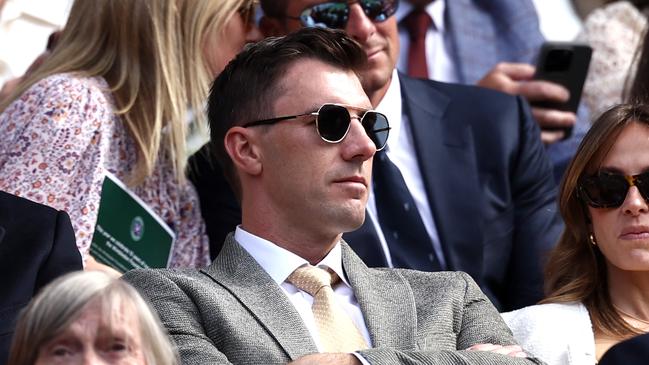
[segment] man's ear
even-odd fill
[[[259,29],[264,37],[279,36],[283,36],[287,33],[284,26],[279,19],[270,17],[263,15],[259,21]]]
[[[258,148],[256,136],[252,130],[245,128],[236,126],[229,129],[224,138],[224,145],[226,150],[237,169],[244,173],[251,175],[257,175],[261,173],[262,169],[261,155]]]

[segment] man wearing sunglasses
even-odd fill
[[[388,116],[392,127],[387,147],[376,155],[389,160],[399,169],[406,187],[391,186],[393,191],[407,190],[412,197],[402,207],[386,208],[385,197],[374,185],[368,206],[368,218],[358,231],[345,235],[346,240],[370,266],[410,267],[425,270],[460,270],[468,272],[501,310],[508,310],[532,304],[542,298],[542,257],[554,245],[562,227],[555,205],[556,189],[550,164],[539,137],[539,129],[531,117],[528,105],[523,99],[476,87],[409,78],[395,70],[399,53],[398,32],[395,14],[399,4],[398,0],[327,1],[323,0],[261,0],[265,15],[259,24],[266,35],[280,35],[307,26],[344,29],[346,33],[361,44],[368,57],[368,65],[361,75],[363,86],[374,108]],[[381,221],[382,210],[393,210],[391,222],[410,226],[414,219],[398,219],[415,205],[420,228],[399,229]],[[411,232],[421,232],[408,239],[408,246],[394,242]]]
[[[247,48],[232,61],[213,83],[208,103],[208,115],[214,152],[241,201],[243,221],[227,239],[213,264],[203,270],[134,270],[123,275],[154,305],[179,350],[183,364],[473,364],[531,364],[540,362],[526,357],[491,303],[466,273],[433,273],[410,270],[368,268],[341,238],[343,232],[353,230],[364,222],[374,154],[384,147],[391,128],[384,114],[374,111],[356,73],[367,63],[363,50],[342,32],[323,29],[306,29],[281,38],[267,39]]]

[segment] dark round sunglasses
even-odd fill
[[[319,4],[304,9],[299,16],[286,16],[290,19],[300,20],[303,26],[310,27],[319,27],[337,29],[344,29],[349,18],[350,9],[350,5],[358,2],[365,14],[368,18],[374,22],[382,22],[386,20],[396,12],[399,4],[399,0],[357,0],[355,1],[332,1]]]
[[[622,205],[631,186],[636,186],[646,202],[649,202],[649,172],[647,172],[633,176],[607,172],[600,172],[595,175],[584,177],[580,180],[578,187],[579,196],[590,206],[596,208],[615,208]]]
[[[316,112],[312,112],[295,115],[278,117],[251,122],[242,126],[246,128],[263,125],[271,125],[286,120],[294,119],[304,116],[316,116],[315,123],[318,134],[323,141],[330,143],[340,143],[346,136],[350,128],[351,120],[357,118],[350,115],[348,109],[351,109],[364,111],[363,115],[359,118],[362,125],[369,138],[374,142],[377,151],[384,148],[387,142],[390,128],[387,117],[383,114],[372,110],[368,110],[347,105],[337,104],[323,104]]]

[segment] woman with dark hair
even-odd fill
[[[559,199],[560,208],[565,224],[565,229],[557,245],[549,256],[546,271],[546,298],[538,305],[502,314],[519,343],[528,351],[550,364],[580,364],[595,363],[609,347],[623,340],[649,331],[649,106],[623,104],[606,111],[593,125],[584,138],[562,182]]]

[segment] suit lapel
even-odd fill
[[[359,304],[372,340],[373,347],[388,347],[401,350],[414,350],[416,345],[416,313],[414,297],[409,286],[402,277],[389,270],[370,270],[345,242],[342,242],[343,267]]]
[[[226,239],[223,249],[209,268],[201,271],[223,286],[241,302],[278,343],[287,354],[290,359],[294,360],[304,355],[318,352],[317,348],[297,311],[282,290],[251,256],[238,244],[230,233]]]
[[[476,251],[476,242],[482,242],[482,231],[480,213],[483,200],[479,184],[479,179],[470,124],[463,120],[463,113],[457,107],[452,114],[447,112],[452,106],[452,100],[433,87],[436,83],[429,81],[416,80],[400,75],[402,97],[404,108],[404,114],[408,116],[419,165],[436,226],[449,270],[463,270],[475,277],[481,277],[483,250]]]

